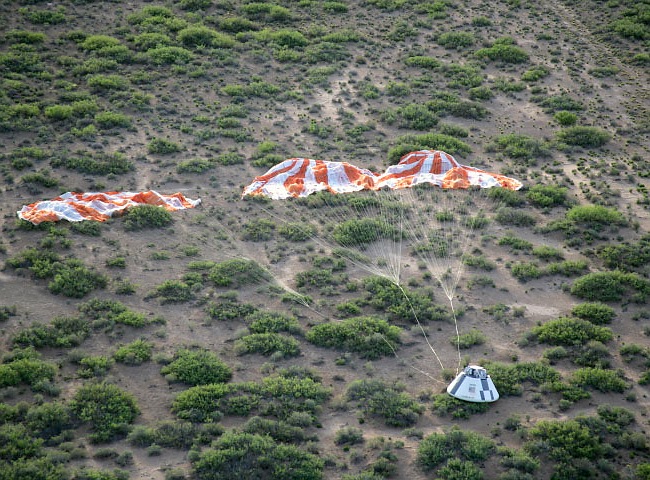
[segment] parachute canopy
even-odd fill
[[[326,190],[332,193],[347,193],[367,189],[373,189],[376,181],[376,175],[370,171],[344,162],[334,162],[301,158],[293,158],[284,161],[271,168],[266,174],[256,177],[252,183],[245,188],[243,195],[263,195],[276,199],[284,199],[290,197],[304,197],[316,192]]]
[[[410,153],[402,157],[399,163],[391,166],[382,174],[377,174],[344,162],[334,162],[301,158],[289,159],[273,167],[264,175],[256,177],[253,182],[244,189],[243,195],[263,195],[275,199],[283,199],[291,197],[304,197],[316,192],[325,190],[335,193],[347,193],[361,190],[400,189],[426,183],[448,189],[466,189],[470,187],[479,187],[484,188],[499,187],[515,190],[522,188],[522,183],[515,179],[457,163],[453,156],[441,151],[422,150]]]
[[[51,200],[42,201],[23,206],[17,213],[20,218],[35,224],[47,221],[67,220],[74,222],[88,220],[105,221],[114,215],[123,213],[126,209],[140,205],[153,205],[160,206],[170,211],[192,208],[200,204],[201,199],[191,200],[178,193],[164,195],[154,191],[146,191],[144,192],[99,192],[83,193],[67,192]]]

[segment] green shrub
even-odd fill
[[[575,280],[570,290],[572,294],[589,301],[601,301],[606,302],[622,300],[629,290],[637,292],[632,297],[633,301],[644,302],[650,292],[650,282],[636,274],[632,273],[625,273],[618,271],[612,271],[610,272],[596,272],[587,274]]]
[[[550,208],[552,207],[566,205],[568,200],[567,198],[568,188],[551,185],[533,185],[526,193],[526,197],[533,205],[544,208]]]
[[[399,343],[401,330],[397,327],[389,325],[385,320],[374,317],[358,317],[348,319],[335,323],[326,323],[315,326],[307,332],[306,339],[313,344],[324,347],[331,347],[343,350],[357,352],[364,358],[373,359],[392,354]]]
[[[53,293],[62,295],[73,298],[81,298],[97,288],[105,288],[108,282],[107,277],[90,269],[85,266],[78,260],[70,259],[55,273],[52,280],[48,285],[48,289]]]
[[[168,154],[175,153],[179,152],[183,150],[182,146],[170,140],[162,138],[154,138],[148,143],[147,148],[148,152],[152,154]]]
[[[139,339],[127,344],[119,347],[114,354],[113,357],[117,362],[123,363],[129,365],[139,365],[151,359],[154,343]]]
[[[599,302],[595,302],[591,303],[584,303],[574,306],[571,312],[572,315],[581,319],[586,320],[594,324],[599,325],[610,323],[615,318],[616,314],[613,308],[609,307],[609,306]]]
[[[466,143],[451,136],[442,134],[430,133],[416,135],[409,134],[396,138],[396,146],[390,149],[387,156],[389,164],[397,164],[402,156],[410,152],[423,149],[436,150],[441,150],[453,155],[463,155],[471,153],[471,147]]]
[[[468,332],[455,336],[450,339],[451,344],[458,347],[458,348],[465,349],[471,348],[472,346],[484,344],[486,340],[486,336],[479,330],[473,329]]]
[[[552,320],[533,328],[532,332],[537,338],[539,342],[555,345],[577,346],[582,345],[591,340],[596,340],[603,343],[613,339],[613,333],[609,328],[597,326],[586,320],[563,317],[558,319]]]
[[[604,245],[597,250],[597,257],[604,261],[605,267],[627,271],[639,269],[650,263],[650,234],[644,234],[638,242],[634,243],[629,243],[625,242],[616,244]]]
[[[95,115],[94,120],[100,128],[127,128],[131,126],[131,120],[129,116],[120,113],[110,112],[103,112]]]
[[[562,110],[555,113],[553,117],[561,126],[566,127],[575,125],[577,121],[577,116],[575,113],[564,110]]]
[[[215,168],[215,164],[211,160],[205,159],[196,158],[194,159],[186,160],[181,162],[177,165],[176,170],[179,173],[196,173],[201,174],[207,171]]]
[[[268,333],[256,333],[244,336],[235,342],[234,348],[238,354],[257,353],[268,356],[271,355],[285,357],[291,357],[299,355],[300,351],[299,344],[294,338],[276,333],[270,332]]]
[[[129,81],[123,76],[115,74],[111,75],[95,75],[88,77],[87,82],[88,86],[92,89],[101,91],[120,90],[126,90],[129,86]]]
[[[509,246],[513,250],[529,251],[533,249],[533,244],[526,240],[516,237],[509,233],[508,232],[505,236],[501,237],[497,243],[499,245],[505,246]]]
[[[12,344],[24,347],[30,346],[35,348],[50,347],[66,348],[79,345],[90,335],[90,327],[88,323],[85,319],[78,317],[57,317],[48,325],[42,325],[38,323],[34,323],[29,327],[22,329],[15,334],[12,339]]]
[[[152,427],[140,425],[134,427],[127,437],[127,441],[132,445],[142,447],[157,445],[162,447],[184,449],[191,447],[201,434],[202,430],[201,426],[192,424],[191,422],[177,421],[163,421],[156,424]]]
[[[51,164],[54,168],[60,166],[83,173],[107,175],[108,174],[123,174],[135,170],[135,164],[124,155],[119,152],[109,154],[99,153],[97,154],[89,152],[80,151],[74,156],[61,156],[53,159]]]
[[[434,433],[424,438],[419,444],[417,454],[417,460],[419,464],[427,470],[437,468],[451,459],[456,458],[474,462],[484,462],[497,449],[493,441],[477,433],[469,431],[463,431],[455,428],[447,433]]]
[[[546,144],[539,140],[529,136],[521,134],[505,134],[494,138],[486,147],[486,151],[501,152],[513,159],[520,160],[526,165],[535,165],[538,159],[550,156],[550,152]]]
[[[437,58],[429,56],[408,56],[405,62],[407,66],[411,66],[416,67],[427,69],[434,69],[439,68],[442,64]]]
[[[364,439],[363,436],[363,432],[361,429],[354,427],[344,427],[336,431],[335,436],[334,443],[337,445],[353,445],[363,443]]]
[[[261,218],[263,219],[258,219],[248,222],[243,225],[243,239],[256,242],[268,241],[272,238],[275,228],[275,224],[270,220]]]
[[[107,356],[87,356],[79,360],[78,363],[81,367],[76,371],[80,378],[89,378],[105,376],[114,364],[114,360]]]
[[[622,378],[620,373],[612,370],[606,370],[599,368],[586,367],[575,371],[572,376],[571,383],[583,387],[590,387],[604,393],[612,392],[623,393],[629,386],[626,381]]]
[[[497,389],[501,395],[521,395],[523,391],[522,382],[529,382],[535,385],[557,382],[560,380],[560,374],[550,366],[540,362],[534,362],[518,363],[514,365],[508,365],[489,362],[484,365],[488,370],[493,381]]]
[[[211,319],[222,321],[243,319],[248,315],[256,311],[256,307],[250,304],[240,304],[235,301],[227,300],[223,300],[218,302],[209,302],[206,308],[206,312]]]
[[[176,280],[167,280],[157,286],[154,292],[154,296],[161,297],[163,303],[177,303],[188,302],[194,298],[194,294],[191,285],[182,281]]]
[[[487,412],[491,406],[487,403],[476,403],[459,400],[446,393],[443,394],[435,395],[433,399],[433,403],[431,407],[432,412],[442,417],[449,415],[454,419],[469,419],[474,414],[478,414]]]
[[[147,54],[153,63],[157,65],[181,64],[185,64],[193,59],[193,54],[188,50],[181,47],[171,46],[157,46],[146,51]]]
[[[355,380],[349,386],[346,392],[346,400],[356,402],[360,408],[367,414],[380,416],[388,426],[401,427],[407,427],[415,424],[424,409],[422,405],[414,400],[398,385],[391,385],[379,380]]]
[[[580,126],[574,126],[572,127],[568,127],[557,132],[556,137],[560,142],[573,146],[579,146],[585,148],[595,148],[603,146],[611,139],[611,135],[607,132],[596,127]]]
[[[85,50],[91,51],[95,51],[100,50],[107,47],[111,47],[120,45],[120,41],[116,38],[105,35],[89,35],[80,43],[80,47]]]
[[[193,475],[199,480],[230,480],[234,478],[267,478],[271,480],[279,480],[288,478],[306,480],[321,480],[324,466],[324,461],[315,455],[304,451],[295,446],[278,443],[269,436],[244,433],[227,432],[206,449],[198,454],[192,461]]]
[[[479,50],[475,52],[475,56],[482,59],[485,58],[492,61],[499,61],[499,62],[515,64],[524,63],[528,61],[529,57],[528,53],[519,47],[506,42],[504,42],[497,40],[491,47],[479,49]]]
[[[370,218],[345,220],[335,226],[332,235],[335,241],[343,246],[363,248],[373,242],[383,239],[396,239],[399,233],[395,227],[384,221]]]
[[[215,264],[210,270],[207,277],[217,286],[224,287],[237,288],[246,285],[256,284],[270,279],[270,275],[254,260],[241,259],[237,258]]]
[[[542,66],[536,66],[529,69],[522,74],[521,80],[527,82],[535,82],[549,75],[549,71],[546,67]]]
[[[467,47],[472,46],[475,42],[475,38],[473,34],[469,32],[455,32],[446,32],[439,35],[436,40],[438,44],[446,48],[451,49],[455,49],[460,50]]]
[[[540,420],[528,431],[531,439],[542,442],[548,452],[550,458],[556,462],[567,463],[573,461],[578,458],[584,458],[594,460],[601,458],[603,453],[602,448],[599,443],[598,437],[593,435],[586,426],[582,425],[577,420]]]
[[[261,383],[250,382],[235,384],[211,384],[192,387],[178,394],[171,408],[180,418],[200,422],[218,419],[224,414],[243,416],[250,416],[258,412],[266,416],[274,416],[284,420],[298,412],[315,413],[317,409],[331,394],[331,390],[322,386],[319,380],[315,380],[310,376],[294,376],[286,373],[264,378]]]
[[[566,94],[560,94],[544,98],[538,98],[537,101],[544,109],[545,113],[553,113],[559,111],[580,111],[584,109],[584,105],[579,101],[572,98]]]
[[[128,231],[135,231],[150,228],[162,228],[168,226],[173,223],[173,218],[172,213],[161,207],[154,205],[139,205],[128,209],[124,215],[124,228]]]
[[[115,385],[103,383],[89,383],[80,387],[69,404],[70,410],[85,422],[89,422],[93,431],[90,437],[92,441],[99,443],[109,441],[126,433],[125,428],[135,420],[139,412],[135,398]]]
[[[301,242],[306,241],[314,237],[317,233],[315,227],[309,224],[305,223],[292,222],[283,225],[278,228],[278,233],[287,240],[294,242]]]
[[[176,38],[185,46],[191,48],[202,47],[225,48],[231,48],[235,45],[235,41],[229,36],[204,26],[197,25],[195,26],[190,26],[179,31]]]
[[[625,225],[627,222],[620,210],[599,205],[579,205],[571,208],[566,214],[566,219],[573,223],[582,225],[588,227],[611,225]]]
[[[198,350],[180,349],[175,353],[173,361],[161,369],[161,374],[166,376],[169,381],[178,381],[192,386],[227,382],[232,376],[232,370],[213,353],[206,350]]]
[[[301,331],[300,325],[295,317],[290,316],[280,313],[264,311],[259,311],[248,315],[246,319],[249,324],[248,327],[252,333],[271,333],[286,332],[294,334],[299,334]]]
[[[542,271],[536,263],[528,262],[517,262],[511,266],[511,272],[513,276],[522,282],[526,282],[526,281],[539,278],[543,275]]]

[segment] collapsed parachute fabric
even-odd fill
[[[291,197],[304,197],[316,192],[325,190],[335,193],[347,193],[361,190],[398,189],[411,187],[420,184],[430,184],[446,189],[466,189],[472,187],[490,188],[495,187],[518,190],[523,186],[521,182],[513,178],[460,164],[450,155],[441,151],[421,150],[404,155],[398,164],[390,166],[383,174],[377,175],[368,170],[359,168],[348,163],[300,158],[289,159],[273,167],[264,175],[256,177],[253,182],[244,189],[243,195],[263,195],[275,199],[283,199]]]
[[[47,221],[67,220],[73,222],[88,220],[93,220],[102,222],[108,220],[111,216],[123,213],[126,209],[140,205],[154,205],[162,207],[170,211],[192,208],[200,204],[201,199],[193,200],[185,197],[179,193],[164,195],[154,191],[147,191],[143,192],[102,192],[82,193],[68,192],[51,200],[41,201],[24,206],[17,213],[20,218],[35,224]]]
[[[393,189],[405,188],[425,183],[436,185],[444,189],[466,189],[470,187],[478,187],[485,188],[500,187],[512,190],[518,190],[523,186],[521,182],[515,179],[498,174],[485,171],[458,163],[453,156],[441,151],[424,151],[412,152],[402,157],[399,163],[391,166],[377,179],[376,188],[382,188],[387,187]]]
[[[273,167],[264,175],[256,177],[252,183],[245,188],[243,195],[263,195],[275,199],[283,199],[291,197],[304,197],[316,192],[326,190],[332,193],[348,193],[368,189],[374,189],[376,175],[370,171],[344,162],[335,162],[302,158],[290,158]]]

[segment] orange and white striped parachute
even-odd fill
[[[512,190],[519,190],[523,185],[520,181],[506,176],[486,171],[458,163],[453,156],[441,151],[421,150],[404,155],[398,164],[390,166],[377,180],[376,187],[381,188],[387,187],[393,189],[405,188],[425,183],[435,185],[445,189],[465,189],[471,187],[479,187],[483,188],[500,187]]]
[[[154,191],[146,191],[144,192],[99,192],[85,193],[67,192],[51,200],[42,201],[23,206],[17,213],[20,218],[35,224],[47,221],[67,220],[74,222],[87,220],[104,221],[108,220],[111,216],[123,213],[126,209],[140,205],[156,205],[164,208],[169,211],[192,208],[200,204],[201,199],[193,200],[185,197],[179,193],[164,195]]]
[[[396,189],[406,188],[425,183],[435,185],[445,189],[466,189],[473,186],[483,188],[500,187],[518,191],[523,185],[518,180],[458,163],[453,156],[441,151],[422,150],[404,155],[398,164],[390,166],[383,174],[377,175],[368,170],[359,168],[348,163],[298,158],[289,159],[273,167],[264,175],[256,177],[253,182],[244,189],[243,195],[263,195],[275,199],[283,199],[291,197],[305,197],[315,192],[325,190],[335,193],[347,193],[361,190]]]
[[[263,175],[255,178],[253,182],[244,189],[243,195],[263,195],[275,199],[283,199],[291,197],[304,197],[316,192],[326,190],[332,193],[347,193],[367,189],[375,189],[376,175],[370,171],[344,162],[335,162],[302,158],[291,158],[276,165]]]

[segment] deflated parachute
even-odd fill
[[[200,204],[201,199],[191,200],[179,193],[164,195],[154,191],[147,191],[143,192],[102,192],[82,193],[68,192],[51,200],[41,201],[24,206],[17,213],[20,218],[35,224],[47,221],[69,220],[74,222],[87,220],[104,221],[108,220],[111,216],[123,213],[126,209],[140,205],[154,205],[162,207],[170,211],[192,208]]]
[[[316,192],[326,190],[332,193],[347,193],[367,189],[374,189],[376,175],[370,171],[344,162],[334,162],[301,158],[293,158],[284,161],[270,169],[266,174],[256,177],[252,183],[245,188],[243,195],[263,195],[275,199],[284,199],[290,197],[304,197]]]
[[[378,175],[347,163],[299,158],[289,159],[271,168],[266,174],[256,177],[252,183],[244,189],[243,195],[263,195],[275,199],[283,199],[291,197],[305,197],[315,192],[325,190],[335,193],[347,193],[361,190],[400,189],[426,183],[446,189],[466,189],[472,187],[490,188],[497,187],[518,190],[522,187],[522,183],[515,179],[457,163],[453,156],[441,151],[422,150],[405,155],[397,165],[392,165],[382,174]]]

